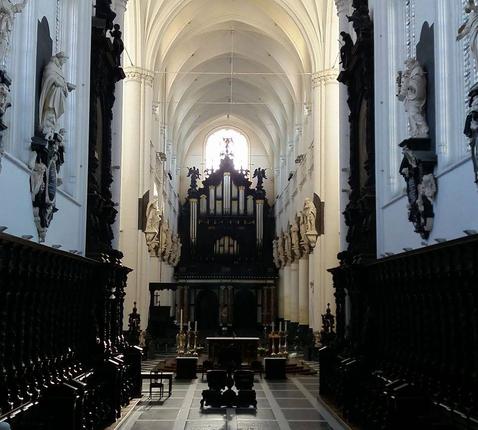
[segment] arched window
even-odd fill
[[[227,150],[229,157],[233,159],[235,169],[249,169],[249,151],[247,139],[242,133],[234,129],[223,128],[210,134],[206,142],[206,156],[205,163],[207,170],[212,168],[215,170],[219,168],[220,161],[225,155]],[[227,142],[229,142],[228,148],[226,148]]]

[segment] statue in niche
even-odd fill
[[[284,241],[284,235],[282,231],[277,240],[277,250],[279,262],[279,266],[284,267],[287,263],[285,254]]]
[[[274,239],[272,243],[273,247],[273,260],[275,265],[278,269],[281,267],[281,263],[279,258],[278,245],[278,238]]]
[[[399,71],[397,77],[397,98],[404,103],[405,109],[408,115],[408,121],[412,138],[429,138],[429,129],[426,118],[425,109],[427,98],[427,82],[426,73],[416,58],[410,58],[405,61],[406,71]]]
[[[292,246],[290,232],[290,225],[289,227],[284,234],[284,246],[286,259],[287,263],[292,263],[294,260],[294,256],[292,250]]]
[[[22,12],[28,3],[28,0],[24,0],[20,3],[15,4],[10,0],[0,0],[0,68],[4,69],[6,64],[6,59],[9,53],[11,33],[12,34],[15,15]]]
[[[190,191],[191,190],[197,190],[197,181],[200,177],[199,169],[194,166],[194,167],[187,169],[189,170],[188,173],[187,177],[190,177],[191,179]]]
[[[167,219],[166,222],[165,222],[161,224],[160,233],[160,238],[159,255],[163,261],[165,261],[163,257],[166,251],[167,247],[167,237],[169,234],[169,223]]]
[[[261,167],[257,168],[256,168],[253,174],[253,178],[257,178],[257,184],[256,188],[258,191],[263,190],[263,180],[266,179],[267,179],[266,174],[266,169],[260,168]]]
[[[304,208],[303,212],[306,220],[306,233],[317,233],[316,228],[316,223],[317,211],[315,206],[313,202],[310,198],[305,198],[304,204]]]
[[[290,227],[290,233],[292,250],[296,259],[300,259],[301,255],[300,241],[299,234],[299,228],[297,218],[292,223]]]
[[[350,34],[347,33],[343,31],[340,34],[343,40],[343,43],[340,49],[341,64],[343,69],[346,70],[348,69],[350,61],[352,57],[352,51],[354,44]]]
[[[474,172],[474,179],[476,184],[478,184],[478,147],[477,143],[478,135],[478,88],[474,91],[476,92],[470,91],[470,100],[469,104],[470,110],[467,116],[465,126],[464,133],[470,140],[469,144],[471,152],[471,156],[473,164]]]
[[[44,67],[41,87],[41,91],[39,105],[39,116],[40,120],[39,124],[40,130],[46,140],[51,141],[59,129],[58,124],[60,117],[64,114],[66,106],[66,101],[69,92],[74,90],[76,86],[67,82],[63,74],[62,68],[68,59],[64,52],[60,52],[50,58],[49,64]]]
[[[307,254],[310,252],[310,242],[308,237],[307,236],[307,218],[304,211],[299,211],[298,218],[299,223],[300,239],[300,244],[304,253]]]
[[[146,225],[144,233],[145,233],[146,242],[150,256],[158,256],[160,241],[160,230],[162,219],[158,204],[158,199],[156,198],[149,202],[146,211]]]
[[[175,259],[173,263],[173,266],[177,266],[180,260],[181,254],[181,252],[182,244],[180,239],[178,235],[178,239],[177,244],[178,242],[177,251],[175,257]]]
[[[170,265],[174,266],[177,258],[179,243],[179,237],[177,234],[173,234],[172,239],[171,252],[169,257],[168,262]]]
[[[463,25],[458,29],[458,33],[456,39],[458,41],[462,40],[467,35],[469,39],[469,48],[471,55],[475,61],[475,65],[478,66],[478,6],[476,5],[474,0],[469,0],[465,7],[465,11],[467,15],[467,18]]]

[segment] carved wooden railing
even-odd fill
[[[321,391],[324,396],[340,405],[345,416],[367,429],[390,428],[412,428],[405,425],[431,425],[417,428],[478,428],[478,406],[478,235],[391,257],[365,265],[343,266],[333,270],[337,302],[337,341],[335,346],[322,350]]]
[[[100,261],[91,260],[0,233],[0,421],[8,420],[15,429],[99,429],[114,421],[120,412],[121,407],[137,394],[140,381],[140,353],[128,346],[122,335],[123,301],[128,269],[121,265],[121,260],[106,256]]]

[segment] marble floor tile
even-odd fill
[[[137,421],[130,430],[172,430],[174,427],[174,421],[151,421],[145,422]]]
[[[260,408],[256,409],[248,408],[249,409],[236,408],[236,415],[238,419],[246,419],[251,418],[249,419],[271,420],[275,419],[274,413],[273,415],[272,409],[264,409]]]
[[[282,412],[286,418],[290,421],[295,420],[325,421],[323,417],[321,416],[319,412],[314,409],[289,409],[281,408]]]
[[[280,430],[278,423],[274,421],[254,421],[242,420],[238,420],[237,425],[237,430]],[[311,428],[307,430],[312,430]]]
[[[313,405],[306,399],[289,399],[277,398],[276,400],[280,407],[285,408],[299,408],[312,409]]]
[[[140,415],[139,420],[175,420],[178,415],[179,409],[154,408],[155,409],[150,409],[145,411]]]
[[[222,422],[214,421],[201,421],[197,422],[193,421],[188,421],[185,426],[185,430],[228,430],[228,427],[226,421]]]

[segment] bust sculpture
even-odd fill
[[[0,68],[4,69],[6,64],[6,59],[9,53],[11,32],[12,34],[15,15],[22,12],[28,3],[28,0],[24,0],[20,3],[15,4],[10,0],[0,0]]]
[[[456,39],[457,41],[461,40],[467,35],[469,39],[469,48],[471,55],[475,61],[475,65],[478,65],[478,6],[476,5],[474,0],[469,0],[465,7],[465,11],[467,15],[467,18],[462,26],[458,29],[458,33]]]
[[[427,98],[427,82],[426,73],[416,58],[410,58],[405,61],[406,70],[398,72],[397,81],[397,98],[404,103],[405,110],[408,116],[408,121],[410,129],[411,138],[429,138],[429,129],[426,118],[425,109]]]
[[[59,128],[58,124],[60,117],[64,114],[66,106],[66,100],[69,92],[74,90],[76,86],[67,82],[63,74],[62,68],[68,59],[65,53],[60,52],[51,57],[48,64],[44,67],[41,87],[41,91],[39,105],[39,124],[40,130],[46,140],[52,140]]]

